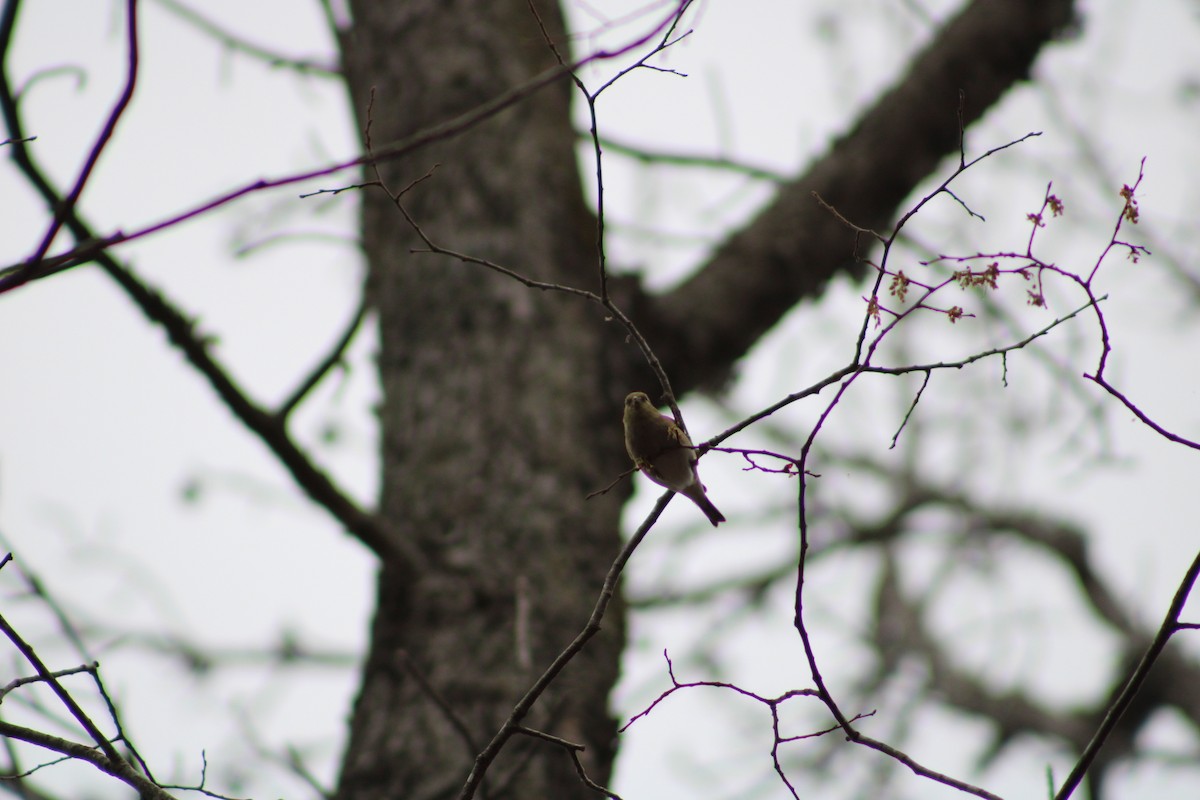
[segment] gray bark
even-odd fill
[[[421,242],[382,192],[364,194],[364,244],[372,266],[368,293],[380,316],[384,479],[380,510],[395,531],[417,543],[430,562],[422,574],[383,564],[369,656],[343,768],[339,797],[442,797],[458,792],[478,750],[499,727],[517,699],[586,621],[608,564],[619,548],[618,517],[630,485],[585,501],[626,467],[618,423],[626,384],[605,365],[623,348],[621,335],[595,308],[576,298],[536,292],[480,267],[410,250]],[[536,279],[579,285],[595,285],[594,226],[579,181],[569,118],[570,84],[561,82],[467,133],[381,167],[385,180],[397,190],[439,164],[434,176],[403,197],[407,210],[435,242],[504,264]],[[373,141],[391,141],[472,108],[555,63],[524,1],[355,4],[355,34],[346,54],[354,101],[365,128],[369,89],[374,86]],[[619,613],[541,702],[527,724],[586,746],[585,765],[602,780],[608,775],[615,730],[605,707],[623,641]],[[510,776],[510,797],[565,797],[587,794],[564,751],[524,738],[506,749],[491,771],[493,786]],[[564,39],[556,8],[541,9],[560,46]],[[452,709],[473,738],[466,742],[430,689]]]

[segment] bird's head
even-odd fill
[[[625,405],[626,409],[643,408],[655,409],[651,403],[648,396],[644,392],[636,391],[629,393],[625,399]]]

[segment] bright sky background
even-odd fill
[[[269,454],[216,401],[210,390],[99,271],[84,267],[0,297],[0,531],[20,566],[40,576],[82,626],[141,750],[164,781],[195,782],[206,749],[213,786],[226,794],[303,797],[307,789],[283,767],[247,767],[248,740],[276,751],[295,744],[322,782],[333,781],[357,671],[314,667],[290,676],[248,664],[198,679],[121,638],[167,630],[220,650],[256,649],[290,631],[310,647],[360,654],[371,604],[372,560],[325,515],[301,498]],[[1121,207],[1116,192],[1147,160],[1139,229],[1125,232],[1156,252],[1136,267],[1115,255],[1105,266],[1106,315],[1116,340],[1110,375],[1167,428],[1200,439],[1194,300],[1170,274],[1175,263],[1195,276],[1200,75],[1200,6],[1190,0],[1149,4],[1083,3],[1083,34],[1048,50],[1036,67],[1041,84],[1014,92],[967,136],[973,154],[1036,130],[1044,135],[975,168],[956,189],[989,223],[972,223],[947,203],[918,218],[913,232],[944,252],[1019,247],[1049,181],[1069,212],[1041,235],[1048,259],[1080,267],[1095,260]],[[643,71],[621,80],[599,102],[601,133],[655,149],[724,156],[791,174],[821,152],[926,40],[955,3],[875,0],[798,2],[700,2],[688,37],[659,62],[689,77]],[[1010,358],[1008,390],[1001,390],[998,362],[935,379],[914,423],[931,429],[917,454],[965,485],[1081,521],[1093,539],[1101,566],[1145,620],[1159,619],[1196,547],[1195,453],[1161,440],[1109,401],[1111,443],[1103,453],[1071,402],[1044,435],[1014,443],[1007,431],[1028,413],[1040,423],[1060,399],[1031,359]],[[260,177],[279,177],[355,155],[353,123],[337,80],[298,76],[225,50],[151,0],[145,0],[138,95],[88,187],[81,207],[99,231],[133,230]],[[214,351],[262,404],[278,403],[336,338],[356,307],[363,266],[354,242],[355,195],[297,200],[299,193],[350,183],[349,175],[253,196],[167,233],[116,250],[218,340]],[[35,153],[61,183],[71,179],[119,88],[125,63],[120,2],[26,1],[11,71],[24,79],[54,67],[31,88],[24,109]],[[710,690],[677,696],[628,733],[614,787],[627,798],[785,796],[770,768],[767,714]],[[672,652],[680,679],[729,678],[765,695],[807,685],[786,590],[740,618],[730,605],[638,616],[615,705],[627,717],[667,687],[662,650]],[[612,154],[605,161],[611,257],[666,287],[690,270],[726,231],[769,198],[769,186],[737,176],[638,165]],[[679,501],[631,565],[627,588],[636,595],[794,558],[794,482],[742,472],[734,457],[704,459],[709,494],[733,522],[715,534]],[[1008,612],[1020,644],[999,654],[984,641],[968,651],[1000,681],[1023,681],[1065,703],[1106,682],[1103,642],[1054,580],[1031,566],[998,576],[999,589],[964,593],[949,626]],[[690,428],[704,436],[845,364],[862,311],[859,288],[840,283],[820,305],[802,305],[758,347],[723,404],[694,397],[685,406]],[[350,374],[329,380],[305,405],[291,429],[353,495],[368,504],[376,493],[370,335],[355,344]],[[286,54],[333,61],[317,3],[209,0],[204,13],[248,39]],[[825,663],[852,675],[858,645],[840,622],[870,600],[857,591],[872,568],[849,557],[823,560],[808,591]],[[827,440],[883,456],[916,386],[893,381],[864,382],[831,419]],[[1,166],[0,263],[19,262],[40,240],[46,213],[6,160]],[[981,741],[979,728],[943,715],[931,715],[911,754],[948,773],[967,769]],[[19,601],[22,583],[9,567],[0,576],[2,611],[57,667],[76,664],[39,605]],[[1041,796],[1048,751],[1027,747],[1012,752],[979,780],[1004,796]],[[937,321],[913,327],[909,353],[941,359],[972,351],[995,332]],[[626,21],[617,3],[571,3],[577,29],[607,31],[577,42],[580,52],[635,36],[646,17]],[[1046,346],[1075,375],[1094,367],[1094,328],[1081,321]],[[1183,796],[1196,791],[1194,771],[1124,776],[1120,796]],[[988,467],[964,472],[937,425],[977,403],[968,460]],[[885,493],[868,478],[845,471],[815,484],[826,497],[859,498],[867,512]],[[1004,296],[1029,331],[1080,305],[1078,296],[1058,292],[1048,313],[1025,309],[1018,286]],[[783,433],[805,437],[824,399],[780,415]],[[109,783],[89,769],[59,765],[53,779],[94,790]],[[898,796],[934,798],[952,794],[912,777]],[[1166,722],[1161,738],[1195,754],[1196,739]],[[685,654],[716,631],[715,665]],[[642,490],[627,514],[631,528],[658,493]],[[623,64],[607,64],[583,76],[593,87]],[[1096,160],[1081,160],[1081,132]],[[769,441],[751,433],[733,445]]]

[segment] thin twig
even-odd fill
[[[924,371],[924,379],[921,386],[916,393],[911,404],[893,438],[889,449],[893,449],[896,447],[898,440],[916,409],[925,390],[928,386],[932,375],[932,371]]]
[[[364,296],[342,335],[329,352],[313,369],[275,413],[279,419],[286,419],[312,389],[316,387],[333,368],[343,363],[343,355],[358,332],[367,313],[367,302]]]
[[[466,747],[469,755],[473,756],[480,751],[472,733],[466,723],[449,702],[432,684],[424,673],[406,651],[401,650],[396,655],[397,660],[408,674],[415,680],[422,690],[438,708],[462,740]]]
[[[1106,741],[1135,697],[1170,638],[1178,629],[1179,619],[1188,597],[1200,574],[1200,553],[1199,551],[1180,583],[1156,636],[1122,689],[1109,708],[1103,721],[1056,795],[1054,800],[1067,800],[1076,789]]]
[[[600,144],[604,152],[614,153],[646,163],[682,167],[691,167],[712,170],[723,170],[743,175],[758,180],[781,184],[791,180],[791,176],[760,166],[749,164],[725,157],[715,157],[663,151],[655,151],[620,142],[606,137],[600,137]],[[591,141],[592,136],[591,132],[582,132],[580,136]]]
[[[324,77],[338,77],[342,73],[339,68],[310,59],[291,57],[254,43],[226,28],[207,16],[178,0],[154,0],[157,4],[203,33],[215,39],[228,49],[239,52],[263,62],[272,67],[284,67],[300,74],[317,75]]]
[[[21,687],[36,683],[46,682],[46,678],[40,675],[17,678],[0,688],[0,701],[11,692]],[[81,673],[95,671],[98,667],[98,662],[91,663],[56,671],[50,674],[55,678],[59,678]]]
[[[1118,400],[1143,423],[1160,435],[1170,441],[1195,449],[1200,449],[1200,443],[1171,432],[1157,423],[1146,414],[1125,395],[1114,387],[1104,378],[1097,374],[1089,374],[1085,373],[1083,377],[1094,382]]]
[[[126,18],[126,43],[128,48],[125,80],[122,90],[90,150],[71,190],[57,204],[52,222],[28,263],[37,263],[42,261],[60,230],[72,215],[86,184],[92,173],[105,147],[111,139],[119,121],[131,102],[137,81],[139,66],[138,0],[127,0],[125,8]],[[18,149],[25,150],[23,143]],[[3,50],[7,51],[7,41]]]
[[[517,729],[518,733],[554,744],[563,749],[571,759],[581,781],[591,789],[613,800],[622,800],[620,795],[597,783],[588,775],[578,754],[585,750],[584,746],[541,731],[521,725]]]

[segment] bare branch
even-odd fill
[[[585,750],[584,746],[541,731],[523,726],[518,726],[517,732],[521,734],[557,745],[565,751],[571,759],[577,774],[582,782],[591,789],[613,800],[622,800],[621,796],[590,779],[579,757],[579,753]]]
[[[72,759],[88,762],[102,771],[122,781],[137,791],[141,797],[153,800],[175,800],[175,798],[158,785],[137,772],[126,762],[119,758],[115,759],[109,758],[106,754],[91,747],[55,736],[0,720],[0,736],[20,740],[64,755]]]
[[[336,366],[344,366],[343,357],[346,350],[357,334],[366,316],[367,306],[365,298],[363,298],[343,334],[325,357],[313,369],[275,413],[278,418],[286,419],[299,404],[324,378]]]
[[[753,179],[783,184],[790,176],[761,166],[755,165],[728,158],[648,150],[605,137],[600,137],[600,144],[602,151],[621,155],[644,163],[693,168],[722,170],[746,176]],[[579,135],[591,141],[592,133],[584,132]]]
[[[1134,671],[1109,708],[1105,718],[1056,795],[1054,800],[1067,800],[1078,786],[1102,747],[1139,691],[1170,638],[1179,628],[1179,619],[1191,591],[1200,575],[1200,553],[1198,553],[1182,579],[1158,633]]]
[[[126,20],[127,66],[124,86],[90,150],[71,190],[57,204],[52,222],[40,243],[26,263],[37,263],[42,261],[60,230],[72,215],[87,182],[106,145],[110,141],[118,123],[132,99],[137,80],[139,61],[138,14],[137,0],[127,0],[125,6]],[[0,52],[7,52],[12,28],[5,26]],[[19,163],[21,155],[27,151],[21,141],[13,152]],[[6,119],[8,116],[8,97],[4,101]]]
[[[21,687],[35,683],[48,682],[45,677],[39,675],[13,679],[7,684],[0,688],[0,702],[8,694]],[[59,678],[81,673],[91,673],[98,669],[98,663],[93,663],[56,671],[49,674],[54,678]]]
[[[323,64],[314,59],[291,57],[252,42],[242,36],[227,29],[207,16],[178,0],[154,0],[158,5],[177,17],[220,43],[227,49],[245,54],[272,67],[283,67],[300,74],[318,75],[324,77],[339,77],[342,70],[335,65]]]
[[[1111,385],[1107,380],[1098,373],[1094,374],[1085,373],[1083,377],[1094,382],[1118,400],[1143,423],[1148,427],[1166,439],[1193,449],[1200,449],[1200,443],[1171,432],[1156,422],[1145,413],[1124,394]]]

